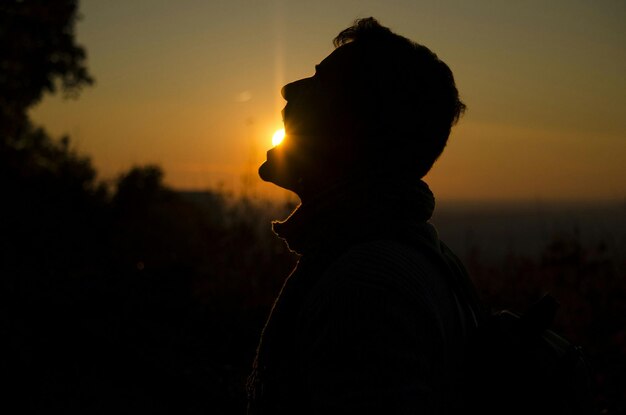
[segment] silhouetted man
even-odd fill
[[[295,192],[302,202],[286,221],[274,223],[274,230],[302,257],[283,287],[264,330],[249,383],[250,412],[256,414],[439,414],[452,412],[455,402],[455,387],[467,333],[472,327],[472,312],[458,295],[450,269],[459,265],[439,242],[435,229],[427,222],[434,211],[434,197],[422,179],[442,152],[452,127],[466,106],[459,100],[451,70],[430,50],[392,32],[369,17],[342,31],[334,41],[336,49],[316,67],[316,75],[286,85],[281,92],[287,102],[283,112],[286,136],[282,144],[270,150],[259,172],[262,179]]]

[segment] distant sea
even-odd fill
[[[440,201],[431,221],[438,230],[440,238],[460,256],[465,257],[472,251],[477,252],[485,259],[496,259],[509,255],[524,256],[535,258],[543,252],[549,244],[559,238],[577,241],[582,247],[593,250],[601,246],[620,263],[626,262],[626,202],[576,203],[551,203],[545,202],[511,203],[450,202]]]

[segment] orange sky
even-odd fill
[[[83,18],[77,26],[78,40],[88,51],[88,65],[97,82],[74,102],[47,96],[32,112],[32,117],[56,135],[69,133],[80,152],[90,154],[103,179],[111,178],[135,164],[158,163],[165,169],[167,183],[178,188],[205,188],[219,184],[239,192],[245,173],[255,177],[251,190],[261,195],[274,194],[272,185],[261,182],[255,174],[276,129],[280,128],[280,110],[284,103],[278,91],[284,83],[313,74],[314,66],[332,51],[332,37],[358,17],[374,16],[395,31],[429,47],[450,65],[468,110],[452,133],[447,149],[426,179],[440,199],[489,200],[626,199],[626,3],[620,0],[579,1],[575,0],[507,2],[481,1],[319,1],[83,0],[80,7]]]

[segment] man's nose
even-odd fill
[[[299,94],[310,85],[312,78],[305,78],[290,83],[285,85],[281,90],[281,94],[285,100],[290,101]]]

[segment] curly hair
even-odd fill
[[[353,25],[340,32],[333,42],[336,48],[349,44],[360,47],[364,75],[360,74],[364,82],[360,85],[363,90],[354,101],[355,106],[369,123],[369,130],[377,137],[383,136],[395,145],[387,147],[397,149],[391,158],[395,164],[402,163],[404,158],[421,177],[428,172],[445,147],[451,128],[465,111],[466,105],[460,100],[451,69],[426,47],[394,33],[390,29],[379,24],[376,19],[371,17],[356,20]]]

